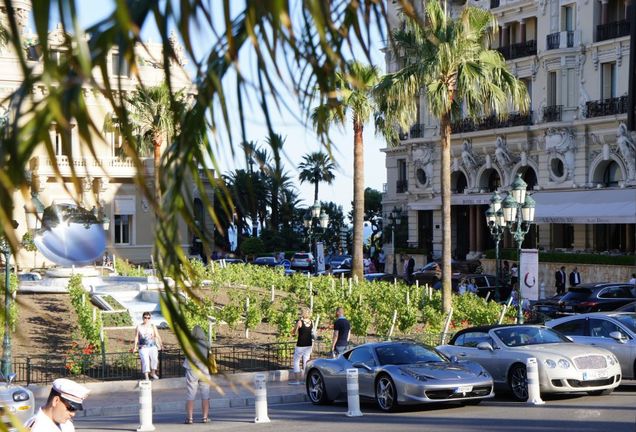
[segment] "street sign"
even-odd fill
[[[291,269],[291,262],[289,260],[285,259],[281,261],[281,265],[287,270]]]

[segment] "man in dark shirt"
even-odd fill
[[[336,314],[337,318],[334,322],[332,344],[332,350],[334,357],[336,357],[343,353],[347,349],[350,335],[350,330],[351,326],[349,321],[344,316],[344,311],[342,307],[338,307],[336,310]]]
[[[563,295],[565,292],[566,282],[566,278],[565,267],[563,266],[556,272],[555,273],[555,281],[556,291],[557,295]]]

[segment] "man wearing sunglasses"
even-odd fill
[[[72,420],[77,410],[83,410],[83,402],[89,392],[87,388],[69,379],[61,378],[54,381],[46,403],[38,412],[35,416],[26,422],[25,426],[33,432],[75,432]]]

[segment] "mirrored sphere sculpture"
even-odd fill
[[[55,204],[45,209],[42,218],[42,227],[35,235],[34,242],[39,251],[48,259],[59,265],[67,266],[92,264],[102,256],[106,248],[106,234],[103,227],[102,221],[97,218],[96,214],[81,207],[71,204]]]

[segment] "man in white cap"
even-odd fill
[[[72,420],[77,410],[83,410],[83,402],[89,392],[89,389],[71,380],[63,378],[59,378],[54,381],[46,403],[38,412],[35,416],[26,422],[25,426],[33,432],[75,432]]]

